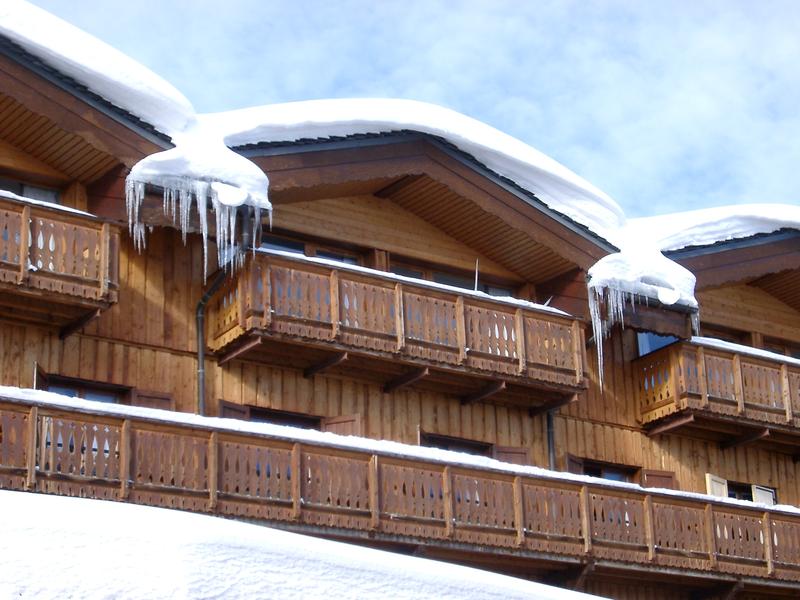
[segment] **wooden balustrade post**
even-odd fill
[[[682,369],[682,363],[683,359],[682,354],[678,349],[671,349],[669,355],[668,362],[670,371],[669,376],[669,381],[670,393],[674,403],[678,405],[680,397],[680,381]]]
[[[745,410],[745,401],[743,387],[743,382],[741,366],[741,359],[739,354],[734,354],[733,359],[734,392],[737,403],[737,414],[743,414]]]
[[[643,514],[645,533],[645,538],[647,546],[647,557],[649,562],[655,560],[655,537],[654,512],[652,496],[648,494],[644,497],[643,507],[644,509]]]
[[[514,519],[516,530],[516,537],[515,544],[519,547],[524,545],[525,539],[525,523],[523,497],[523,490],[522,481],[520,476],[515,476],[513,484],[513,497]]]
[[[299,520],[301,516],[302,505],[301,452],[301,443],[294,443],[292,447],[290,467],[291,471],[292,514],[292,519]]]
[[[518,308],[515,312],[515,324],[516,346],[516,350],[518,357],[518,371],[520,374],[525,373],[527,367],[526,360],[526,351],[524,323],[524,316],[521,308]]]
[[[585,354],[584,350],[585,346],[583,338],[583,331],[580,323],[576,319],[572,325],[573,358],[576,372],[576,381],[579,385],[583,379],[584,369],[584,358]]]
[[[454,533],[454,500],[452,492],[452,483],[450,466],[445,466],[442,472],[442,477],[443,511],[445,523],[445,533],[448,538],[452,537]]]
[[[27,205],[23,207],[20,220],[19,261],[18,283],[22,284],[27,276],[30,250],[30,206]]]
[[[262,319],[262,329],[268,329],[271,323],[272,318],[271,299],[271,267],[269,262],[262,267],[262,304],[263,308]]]
[[[455,318],[456,322],[456,336],[458,347],[458,361],[460,365],[466,360],[467,352],[466,327],[466,322],[464,302],[463,296],[459,295],[456,300],[455,310],[456,310]]]
[[[705,362],[705,352],[703,346],[697,346],[697,352],[696,356],[697,364],[698,382],[701,402],[701,406],[705,408],[709,405],[708,383]]]
[[[765,511],[762,518],[764,551],[764,555],[767,568],[767,575],[771,576],[775,573],[774,558],[774,538],[772,533],[771,516],[769,512]]]
[[[380,524],[380,491],[378,455],[372,455],[369,462],[368,469],[368,484],[370,511],[370,529],[374,531],[378,529]]]
[[[705,539],[709,562],[711,568],[716,570],[717,564],[717,555],[714,518],[713,505],[707,503],[705,507]]]
[[[129,497],[130,483],[129,485],[130,477],[131,451],[131,423],[129,419],[124,419],[121,429],[120,438],[119,461],[120,459],[120,481],[119,500],[125,500]]]
[[[38,408],[35,406],[31,406],[28,416],[27,444],[26,449],[27,454],[26,459],[26,466],[27,472],[25,486],[27,490],[33,490],[36,484],[37,448],[38,414]]]
[[[395,298],[395,325],[397,341],[396,349],[399,352],[403,350],[405,346],[404,317],[403,288],[400,282],[395,284],[394,292]]]
[[[245,272],[241,273],[236,282],[235,287],[237,296],[236,300],[238,308],[238,325],[244,330],[248,329],[246,317],[247,317],[246,305],[247,289],[249,287],[250,269],[248,268]]]
[[[109,266],[110,236],[110,227],[108,223],[103,223],[101,228],[100,243],[100,262],[99,266],[100,286],[100,296],[104,297],[108,290],[108,283],[110,276]]]
[[[209,495],[208,510],[213,511],[216,509],[218,500],[219,476],[218,462],[219,456],[218,431],[212,431],[209,438],[208,449],[208,487]]]
[[[331,339],[336,339],[339,334],[340,328],[340,298],[338,271],[334,269],[330,274],[330,309],[331,331]]]
[[[787,424],[793,422],[793,409],[791,399],[791,392],[788,373],[788,367],[785,363],[781,365],[781,396],[784,406]]]
[[[591,502],[588,487],[583,485],[580,492],[580,509],[581,527],[583,532],[584,542],[584,553],[589,555],[592,551]]]

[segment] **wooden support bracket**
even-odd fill
[[[383,393],[390,393],[399,389],[413,384],[429,375],[430,371],[428,367],[415,370],[400,376],[384,384],[383,389]]]
[[[734,600],[739,596],[743,589],[744,585],[742,581],[738,580],[732,583],[717,585],[701,590],[696,590],[689,595],[690,600]]]
[[[770,435],[770,428],[765,428],[753,433],[747,434],[719,443],[720,450],[724,450],[744,445],[768,438]]]
[[[694,414],[690,414],[677,417],[670,420],[648,430],[646,435],[649,437],[653,437],[671,432],[684,426],[692,424],[695,420]]]
[[[584,589],[588,578],[595,570],[595,565],[594,561],[588,561],[588,562],[579,567],[577,571],[573,577],[569,587],[575,591],[580,591]]]
[[[99,309],[94,310],[63,326],[59,331],[59,339],[62,340],[79,331],[101,315],[103,309]]]
[[[530,417],[535,417],[566,405],[574,403],[578,401],[578,394],[573,394],[571,395],[557,398],[544,403],[538,406],[529,408],[528,411]]]
[[[478,391],[472,394],[466,395],[461,398],[461,405],[467,405],[472,404],[486,399],[500,392],[504,391],[507,387],[507,383],[504,381],[496,381],[490,383]]]
[[[222,366],[227,363],[245,354],[262,343],[262,337],[254,337],[239,346],[227,352],[220,357],[217,362],[218,366]]]
[[[348,358],[348,352],[341,352],[343,353],[338,353],[331,357],[314,365],[310,366],[303,371],[303,377],[309,379],[345,362]]]

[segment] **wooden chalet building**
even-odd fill
[[[274,211],[240,268],[204,279],[203,248],[196,222],[186,240],[162,213],[159,193],[148,194],[141,212],[152,228],[140,253],[126,230],[125,177],[137,161],[172,146],[169,136],[130,110],[115,104],[11,35],[0,35],[0,254],[0,386],[0,439],[0,487],[143,503],[199,511],[489,569],[616,598],[792,598],[800,595],[800,511],[771,504],[800,506],[797,460],[800,422],[800,231],[791,229],[667,252],[696,275],[701,337],[692,337],[690,312],[657,306],[627,306],[625,328],[616,325],[604,343],[604,380],[601,388],[587,302],[586,271],[617,248],[585,226],[547,205],[534,191],[505,178],[450,140],[408,127],[371,133],[253,142],[233,148],[267,172]],[[292,426],[298,429],[236,428],[234,422],[126,409],[126,405]],[[79,406],[14,389],[31,387],[98,402]],[[308,429],[407,445],[382,445],[352,438],[312,435]],[[440,448],[499,460],[423,451],[419,447]],[[198,366],[205,368],[198,398]],[[198,313],[203,327],[198,357]]]

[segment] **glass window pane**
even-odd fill
[[[79,397],[79,390],[75,388],[69,386],[55,385],[48,385],[48,391],[70,397]]]
[[[357,265],[358,261],[356,257],[331,251],[320,250],[315,253],[317,257],[353,265]]]
[[[90,400],[101,402],[110,403],[118,403],[118,395],[112,392],[105,391],[101,390],[96,390],[86,389],[84,397],[85,399]]]

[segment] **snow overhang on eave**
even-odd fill
[[[32,72],[49,83],[74,96],[94,109],[131,130],[141,137],[161,148],[167,149],[173,146],[170,136],[158,130],[152,125],[126,110],[110,102],[75,80],[47,64],[4,35],[0,35],[0,54]]]
[[[663,251],[664,255],[673,260],[678,261],[685,259],[711,255],[728,251],[752,248],[789,240],[800,239],[800,231],[792,229],[781,229],[774,232],[757,234],[742,238],[720,241],[710,244],[699,246],[689,246],[675,250]]]
[[[571,232],[585,239],[607,254],[617,252],[618,248],[601,236],[564,214],[551,208],[531,192],[489,168],[474,157],[441,137],[411,130],[396,130],[384,132],[287,141],[265,142],[232,147],[232,149],[244,156],[250,158],[361,148],[418,141],[425,141],[451,158],[470,168],[503,189],[558,223]]]

